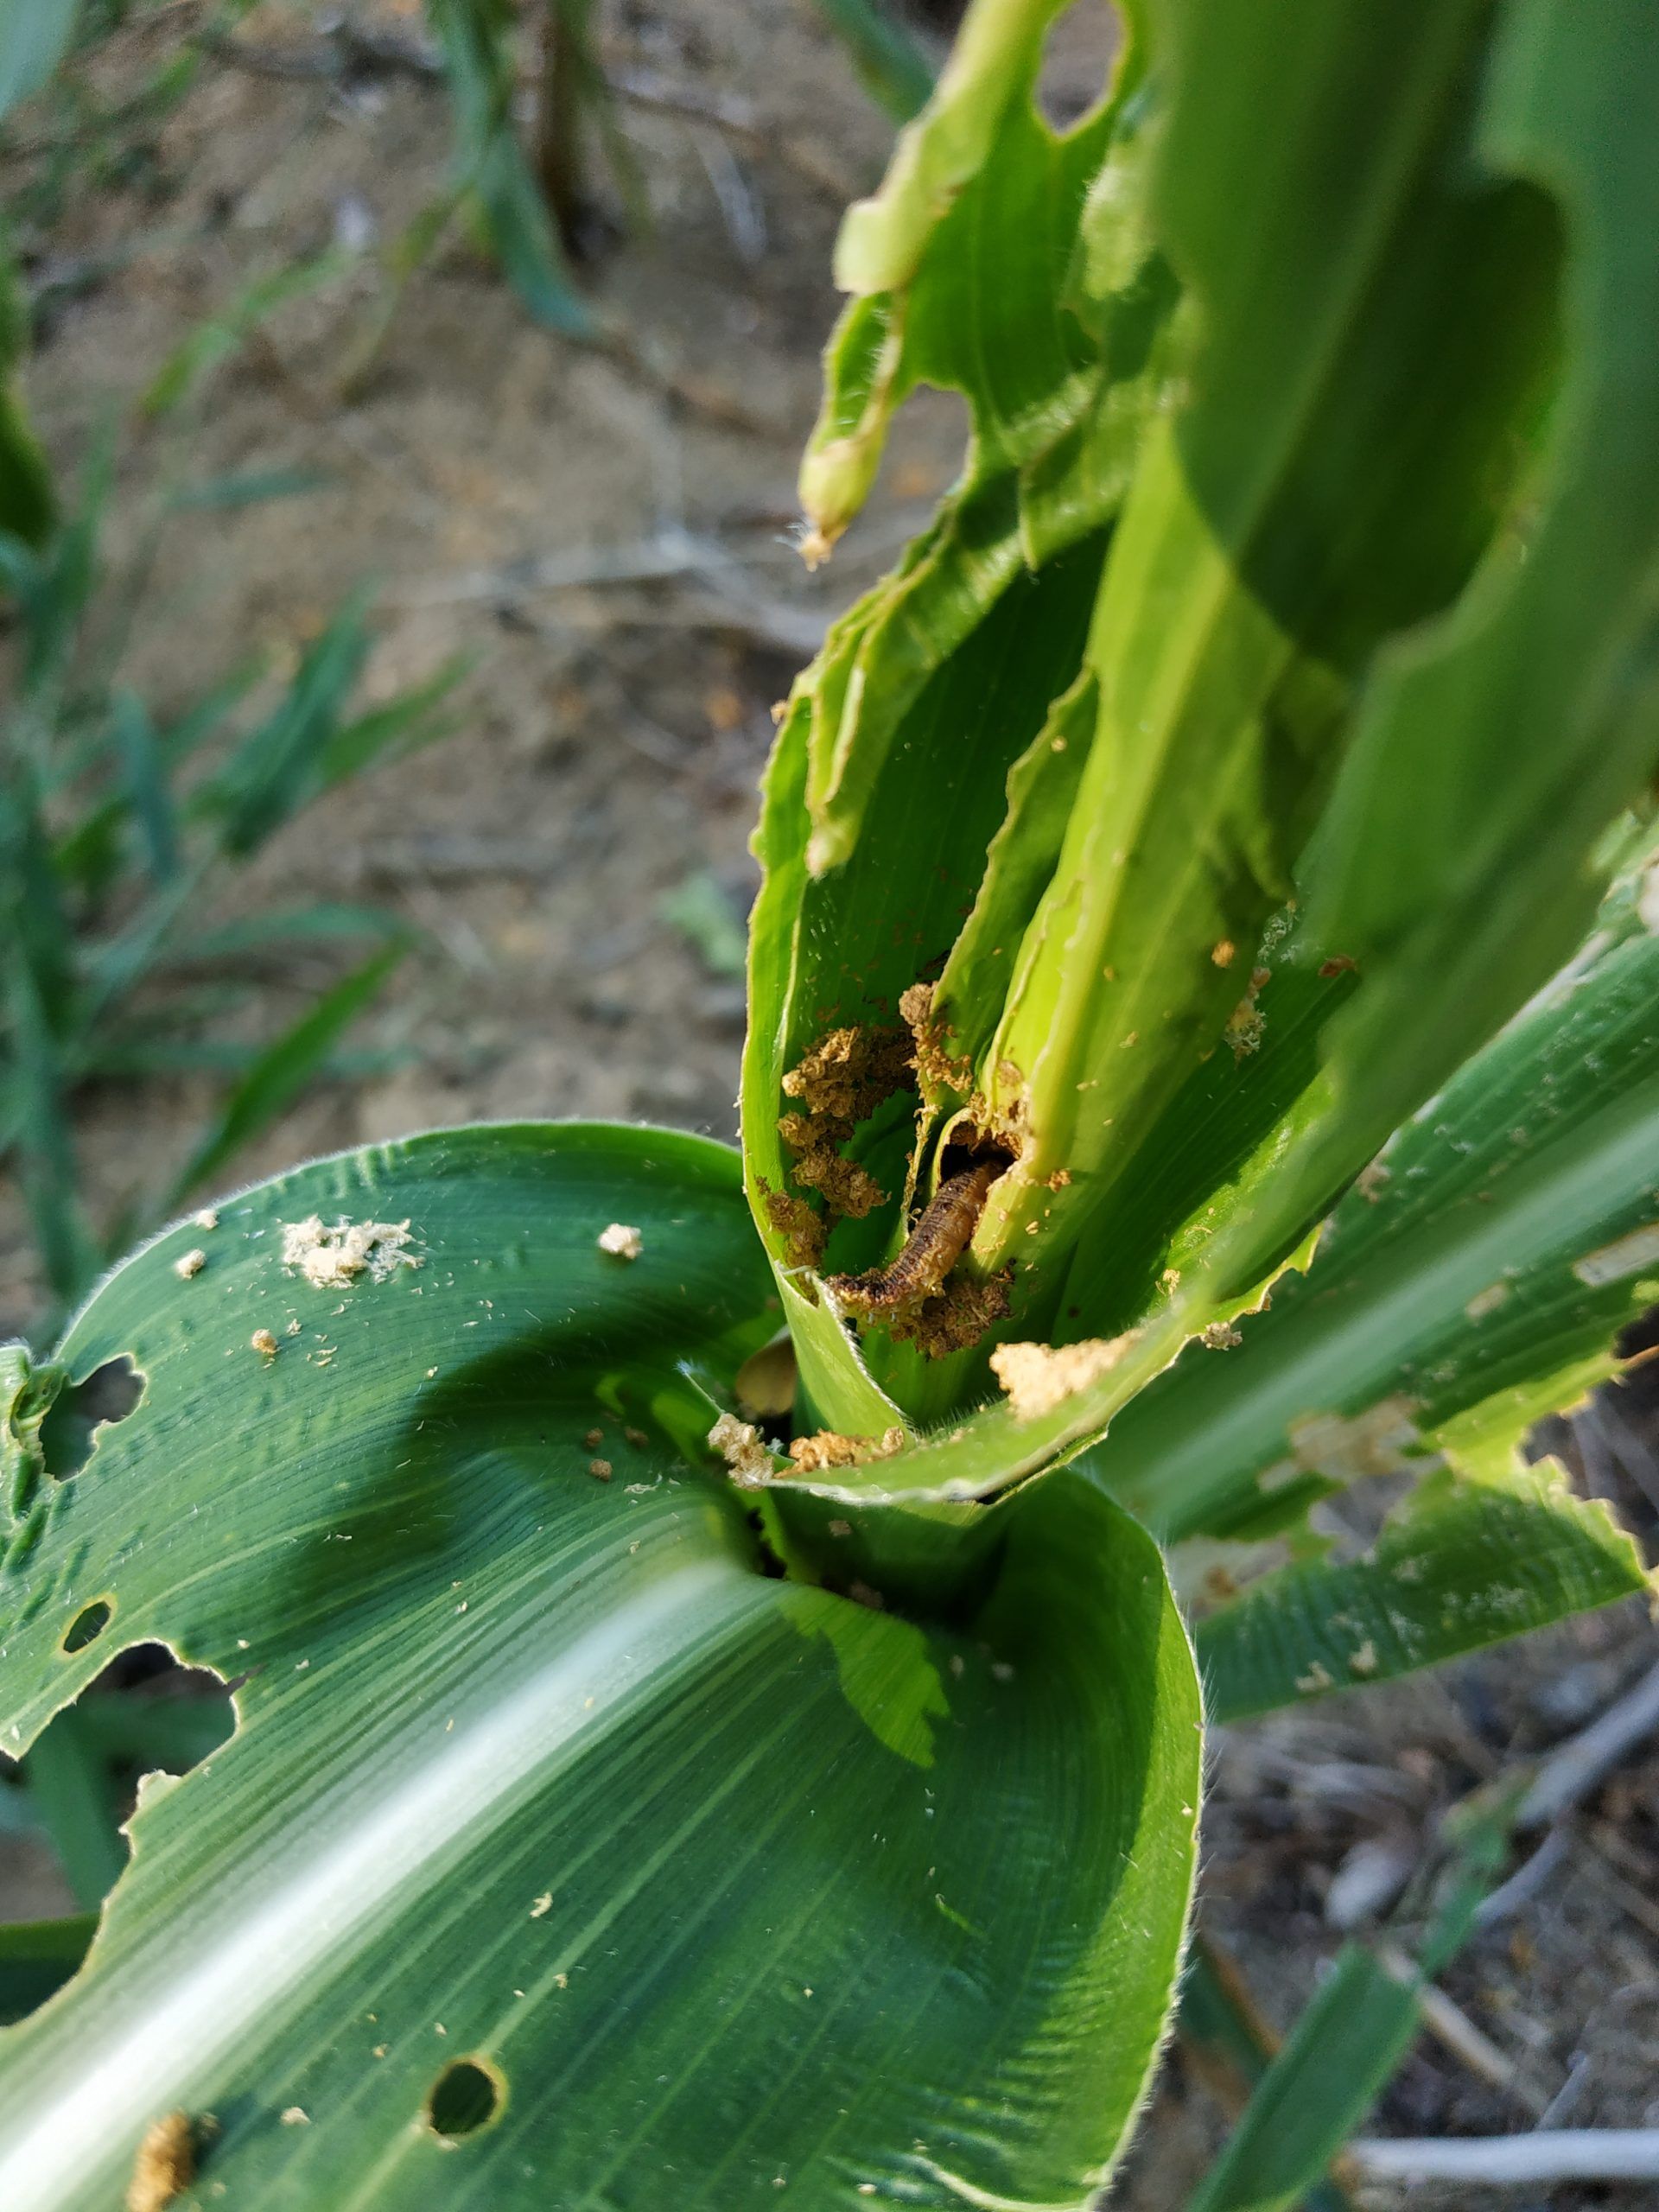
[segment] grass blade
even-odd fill
[[[65,1041],[79,1014],[72,944],[27,764],[18,760],[0,785],[0,912],[10,1082],[6,1103],[19,1156],[20,1179],[51,1289],[67,1305],[84,1289],[93,1267],[92,1248],[81,1213],[63,1062]]]
[[[339,983],[264,1051],[228,1097],[175,1183],[166,1210],[170,1211],[196,1186],[220,1172],[240,1148],[255,1138],[288,1107],[322,1067],[342,1034],[374,998],[409,948],[404,940],[383,948]]]
[[[226,512],[273,500],[306,495],[315,491],[331,488],[336,480],[329,472],[318,468],[294,467],[225,473],[175,491],[167,502],[169,513]]]
[[[217,311],[195,326],[171,353],[145,390],[138,404],[143,413],[152,418],[163,417],[178,408],[214,368],[232,356],[271,315],[286,303],[321,289],[350,265],[353,257],[341,249],[332,246],[321,253],[290,263],[253,279]]]
[[[143,702],[134,691],[123,688],[111,702],[111,722],[127,804],[144,847],[148,868],[153,881],[160,886],[177,874],[181,862],[178,823],[157,733]]]
[[[859,77],[873,98],[899,124],[907,123],[925,105],[934,89],[934,71],[925,54],[897,18],[886,13],[870,0],[816,0],[818,10],[848,48]]]
[[[45,543],[54,519],[54,502],[49,466],[29,423],[17,380],[29,342],[29,315],[3,223],[0,221],[0,527],[34,548]],[[7,67],[3,50],[0,50],[0,77]],[[0,111],[3,106],[3,92],[0,90]]]
[[[1231,1961],[1214,1950],[1200,1934],[1190,1951],[1181,1986],[1177,2029],[1184,2049],[1214,2094],[1224,2095],[1233,2109],[1260,2085],[1281,2044],[1262,2018]],[[1300,2201],[1300,2212],[1354,2212],[1351,2198],[1332,2182],[1322,2179],[1306,2190]]]
[[[1190,2203],[1187,2212],[1287,2212],[1305,2199],[1385,2086],[1417,2031],[1419,2011],[1416,1987],[1395,1977],[1367,1948],[1352,1945],[1344,1952],[1262,2078],[1236,2131]]]
[[[199,933],[169,950],[167,957],[168,966],[198,965],[263,954],[274,948],[328,944],[347,938],[381,938],[397,932],[403,925],[396,918],[378,908],[346,903],[321,901],[302,908],[274,911],[231,921]]]
[[[366,595],[359,591],[343,606],[308,650],[276,709],[244,739],[220,772],[194,796],[193,810],[220,817],[219,842],[226,854],[239,858],[251,854],[295,814],[320,788],[324,750],[338,733],[340,715],[367,657]]]
[[[22,594],[26,634],[20,689],[24,699],[36,701],[51,696],[66,675],[98,573],[98,553],[102,521],[112,480],[113,442],[106,431],[98,437],[83,474],[79,504],[45,546],[30,588]]]
[[[329,790],[387,759],[400,759],[453,732],[454,721],[435,712],[472,664],[470,655],[452,656],[428,681],[339,727],[321,748],[318,791]]]

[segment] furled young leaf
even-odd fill
[[[81,1976],[4,2043],[0,2194],[10,2212],[67,2212],[118,2195],[146,2128],[168,2112],[203,2118],[201,2175],[253,2209],[297,2202],[397,2207],[474,2195],[506,2212],[577,2195],[725,2209],[787,2189],[808,2202],[1084,2204],[1137,2105],[1173,1989],[1192,1868],[1199,1751],[1192,1656],[1149,1541],[1087,1485],[1060,1478],[1006,1505],[997,1572],[938,1627],[772,1573],[742,1503],[708,1468],[709,1396],[775,1328],[776,1304],[730,1153],[670,1133],[572,1127],[466,1130],[343,1156],[220,1204],[214,1226],[181,1225],[117,1271],[73,1325],[46,1386],[130,1357],[144,1380],[137,1410],[100,1428],[78,1474],[26,1470],[0,1581],[14,1595],[0,1673],[4,1742],[21,1751],[124,1643],[154,1640],[237,1680],[238,1733],[181,1783],[147,1790],[131,1827],[132,1854]],[[360,1272],[335,1283],[283,1265],[284,1224],[382,1224]],[[632,1262],[599,1248],[613,1221],[640,1230]],[[66,1652],[92,1606],[111,1608],[100,1637]]]
[[[1554,1472],[1518,1465],[1519,1440],[1540,1415],[1573,1402],[1615,1365],[1611,1345],[1621,1326],[1659,1297],[1659,943],[1641,923],[1644,861],[1640,856],[1610,902],[1584,958],[1467,1067],[1338,1211],[1306,1274],[1287,1274],[1273,1287],[1271,1312],[1236,1315],[1237,1343],[1180,1347],[1211,1315],[1177,1283],[1151,1321],[1106,1356],[1100,1374],[1030,1420],[1007,1403],[958,1418],[861,1465],[777,1478],[852,1509],[982,1496],[1107,1433],[1089,1460],[1096,1478],[1163,1534],[1254,1540],[1295,1529],[1320,1493],[1368,1472],[1426,1470],[1442,1457],[1457,1474],[1424,1481],[1363,1557],[1303,1556],[1257,1580],[1199,1623],[1198,1637],[1212,1712],[1223,1717],[1395,1675],[1644,1589],[1640,1558],[1600,1504],[1578,1502]],[[880,1410],[851,1406],[844,1427],[873,1439],[884,1433]],[[1204,1145],[1206,1120],[1184,1124],[1186,1149]],[[1200,1553],[1225,1573],[1230,1553]]]
[[[1005,1011],[977,1076],[995,1118],[1018,1116],[1027,1134],[1016,1166],[995,1190],[975,1243],[982,1265],[1041,1268],[1046,1247],[1083,1244],[1118,1180],[1132,1180],[1182,1082],[1220,1042],[1267,922],[1294,891],[1295,864],[1348,740],[1351,691],[1384,639],[1433,610],[1461,586],[1497,519],[1513,472],[1512,418],[1548,358],[1555,234],[1529,195],[1470,188],[1466,168],[1479,111],[1470,86],[1482,16],[1470,5],[1414,7],[1411,35],[1371,14],[1287,3],[1272,37],[1238,10],[1175,5],[1149,10],[1168,113],[1155,161],[1149,227],[1192,296],[1200,325],[1186,405],[1147,429],[1104,575],[1087,657],[1099,683],[1097,727],[1055,872],[1012,964]],[[1057,1305],[1032,1292],[1020,1303],[1044,1334]]]
[[[768,873],[750,924],[752,1018],[744,1072],[745,1151],[759,1220],[785,1268],[798,1258],[772,1217],[776,1199],[791,1192],[793,1165],[778,1132],[780,1086],[786,1072],[823,1033],[843,1023],[893,1023],[899,995],[947,950],[962,921],[959,885],[979,868],[1004,810],[1003,779],[1046,719],[1047,683],[1063,689],[1076,672],[1098,569],[1099,545],[1088,542],[1013,586],[963,649],[925,686],[905,724],[903,741],[872,786],[872,802],[855,850],[843,866],[814,878],[805,863],[806,702],[798,700],[779,733],[758,842]],[[899,1197],[914,1136],[907,1109],[855,1152],[893,1200]],[[879,1260],[891,1217],[843,1224],[824,1257],[829,1267],[857,1267]],[[973,762],[973,772],[941,779],[918,772],[946,738]],[[835,1387],[813,1367],[808,1377],[814,1390]]]
[[[780,1208],[800,1204],[776,1128],[780,1079],[819,1035],[840,1024],[893,1023],[901,992],[943,965],[1005,809],[1003,782],[1078,669],[1109,519],[1122,491],[1135,430],[1161,390],[1158,342],[1172,295],[1129,241],[1103,258],[1084,252],[1084,200],[1124,100],[1058,139],[1033,112],[1030,95],[1052,4],[976,8],[931,104],[902,139],[883,194],[847,219],[841,278],[858,293],[826,355],[826,404],[803,472],[804,501],[822,538],[833,539],[868,491],[892,410],[918,380],[957,386],[968,396],[975,423],[969,473],[937,525],[913,548],[893,578],[837,624],[780,732],[760,842],[767,875],[751,927],[752,1029],[745,1076],[745,1132],[757,1218],[783,1268],[801,1265]],[[802,1338],[806,1385],[822,1410],[878,1403],[830,1334],[813,1326]],[[896,1200],[914,1133],[892,1116],[859,1157]],[[848,1268],[878,1260],[894,1225],[891,1211],[838,1230],[826,1264]],[[1141,145],[1128,125],[1112,173],[1122,206],[1133,207]]]
[[[902,136],[882,194],[849,211],[838,257],[837,280],[855,295],[825,353],[825,400],[801,471],[802,503],[818,539],[831,543],[868,494],[893,411],[918,383],[962,390],[970,406],[972,436],[965,476],[935,524],[850,623],[833,633],[814,680],[810,779],[815,873],[844,859],[870,803],[870,787],[920,689],[1018,577],[1096,530],[1122,499],[1135,435],[1164,393],[1170,370],[1159,345],[1173,290],[1150,273],[1154,249],[1135,224],[1144,149],[1121,91],[1114,103],[1057,137],[1031,104],[1051,0],[975,8],[930,106]],[[1109,148],[1119,231],[1109,261],[1096,263],[1085,252],[1089,187]],[[911,185],[937,165],[926,236],[909,259],[902,245]]]
[[[1247,1304],[1306,1235],[1384,1135],[1522,995],[1512,965],[1441,1060],[1394,1041],[1418,1032],[1403,997],[1381,1026],[1391,950],[1367,938],[1358,964],[1332,915],[1356,853],[1386,889],[1388,849],[1364,831],[1363,768],[1409,639],[1470,635],[1535,518],[1571,505],[1600,463],[1542,454],[1598,372],[1598,340],[1561,310],[1562,287],[1600,297],[1601,234],[1571,217],[1577,186],[1513,154],[1520,79],[1548,10],[1414,5],[1414,28],[1284,0],[1271,24],[1182,0],[1147,7],[1101,111],[1057,139],[1030,106],[1046,9],[1038,0],[981,0],[929,105],[903,136],[883,191],[848,216],[837,270],[854,296],[826,356],[826,402],[803,473],[803,499],[820,540],[832,540],[865,498],[893,410],[919,381],[962,389],[974,427],[963,481],[890,579],[836,627],[783,725],[759,848],[767,871],[751,943],[755,1021],[744,1088],[755,1214],[797,1304],[817,1272],[851,1273],[891,1256],[938,1181],[957,1124],[1015,1155],[988,1195],[965,1268],[969,1282],[1006,1277],[1012,1312],[970,1352],[931,1364],[874,1326],[855,1362],[830,1328],[808,1332],[802,1373],[814,1404],[887,1402],[926,1424],[984,1395],[984,1350],[998,1335],[1056,1340],[1161,1327],[1165,1276],[1188,1274],[1193,1328]],[[875,1190],[823,1252],[817,1180],[776,1131],[787,1071],[837,1027],[891,1026],[907,985],[936,978],[930,1017],[942,1047],[920,1075],[921,1114],[897,1097],[836,1147]],[[1554,848],[1592,889],[1605,833],[1656,752],[1633,672],[1617,760],[1586,785]],[[1604,222],[1637,235],[1641,162],[1603,166]],[[1627,25],[1585,70],[1646,62]],[[1540,790],[1575,757],[1540,730]],[[1017,631],[1022,653],[1003,685],[995,641]],[[1388,770],[1425,802],[1453,785]],[[1541,617],[1516,650],[1554,649]],[[1636,295],[1619,343],[1648,327]],[[1640,438],[1644,397],[1619,434]]]
[[[1594,21],[1559,0],[1518,0],[1500,16],[1482,105],[1478,161],[1562,232],[1564,378],[1544,424],[1543,454],[1468,593],[1440,623],[1392,649],[1364,701],[1357,739],[1307,872],[1314,928],[1327,948],[1357,959],[1364,985],[1332,1028],[1330,1110],[1297,1142],[1266,1203],[1217,1262],[1256,1273],[1264,1245],[1310,1220],[1400,1121],[1567,957],[1587,924],[1605,880],[1596,853],[1600,834],[1653,779],[1659,747],[1652,610],[1659,561],[1659,270],[1639,243],[1659,222],[1659,144],[1647,121],[1659,88],[1659,19],[1639,0],[1614,0]]]

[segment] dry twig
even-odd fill
[[[1577,2181],[1659,2181],[1659,2129],[1545,2130],[1514,2136],[1453,2139],[1359,2139],[1351,2145],[1348,2156],[1364,2178],[1416,2183],[1450,2181],[1495,2186],[1528,2186]]]
[[[1522,1829],[1548,1825],[1586,1799],[1637,1745],[1659,1726],[1659,1665],[1656,1665],[1630,1690],[1589,1726],[1556,1747],[1541,1764],[1516,1815],[1516,1826]]]

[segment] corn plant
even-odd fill
[[[841,236],[842,316],[802,487],[816,556],[855,518],[893,412],[921,381],[961,391],[973,425],[962,480],[893,574],[837,625],[784,712],[760,820],[741,1154],[662,1130],[566,1124],[462,1128],[339,1156],[224,1199],[119,1266],[41,1362],[10,1352],[3,1741],[22,1754],[124,1646],[156,1641],[235,1685],[237,1732],[182,1783],[143,1792],[122,1875],[79,1974],[7,2038],[0,2197],[15,2212],[216,2196],[253,2207],[1082,2207],[1108,2177],[1145,2094],[1179,1978],[1194,1877],[1204,1723],[1373,1684],[1645,1587],[1632,1543],[1519,1441],[1611,1370],[1618,1329],[1659,1294],[1653,607],[1659,575],[1659,25],[1640,0],[1416,0],[1384,10],[1324,0],[1138,0],[1109,93],[1062,136],[1033,104],[1052,0],[975,0],[938,87]],[[111,1371],[138,1380],[136,1409],[92,1426]],[[1335,1541],[1325,1502],[1346,1490],[1370,1540]]]

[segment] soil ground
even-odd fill
[[[265,3],[237,32],[270,66],[213,64],[124,180],[89,166],[35,246],[35,282],[52,279],[29,388],[55,462],[74,467],[112,409],[124,423],[110,560],[118,575],[157,482],[248,469],[321,469],[328,481],[303,499],[181,518],[166,537],[126,676],[162,709],[184,703],[257,644],[290,661],[365,575],[379,587],[371,689],[381,696],[473,653],[450,739],[304,817],[225,897],[225,914],[329,897],[380,903],[423,937],[356,1042],[380,1057],[362,1079],[319,1085],[238,1165],[250,1179],[316,1152],[474,1117],[591,1115],[648,1119],[732,1136],[742,995],[661,911],[677,886],[709,875],[740,914],[755,880],[746,846],[777,700],[826,619],[886,563],[955,472],[963,425],[955,401],[924,394],[904,419],[871,510],[828,571],[809,579],[790,544],[795,459],[817,404],[817,354],[835,311],[829,260],[842,200],[877,177],[890,134],[807,0],[632,0],[607,18],[605,63],[695,107],[736,103],[743,130],[631,99],[619,110],[651,218],[602,258],[596,290],[651,365],[633,368],[541,333],[463,237],[410,281],[372,370],[346,398],[340,377],[385,292],[372,253],[280,314],[212,378],[184,433],[145,429],[130,403],[183,334],[254,276],[337,239],[389,241],[442,184],[448,114],[437,86],[397,67],[340,79],[280,73],[281,60],[318,50],[318,11]],[[1340,1946],[1329,1909],[1333,1878],[1367,1848],[1421,1858],[1441,1813],[1467,1789],[1516,1768],[1605,1705],[1656,1656],[1649,1622],[1631,1605],[1425,1680],[1222,1732],[1205,1832],[1205,1927],[1235,1958],[1268,2020],[1287,2025]],[[1575,2126],[1659,2125],[1659,1751],[1631,1757],[1571,1833],[1560,1867],[1512,1918],[1478,1938],[1443,1986],[1479,2040],[1422,2037],[1373,2122],[1379,2132],[1430,2133],[1525,2130],[1546,2107]],[[179,1082],[95,1092],[82,1102],[78,1128],[92,1205],[103,1215],[177,1165],[207,1100],[205,1089]],[[1179,2207],[1221,2135],[1220,2108],[1178,2053],[1112,2201],[1138,2212]],[[106,101],[143,82],[193,8],[156,9],[105,48],[92,79]],[[16,1192],[0,1189],[0,1335],[29,1328],[41,1301]],[[11,1909],[62,1910],[60,1877],[25,1840],[0,1834],[0,1880]],[[1069,18],[1050,73],[1057,105],[1081,105],[1103,65],[1103,24]],[[268,1033],[325,971],[300,958],[271,964],[250,1021]],[[1529,2212],[1637,2202],[1639,2191],[1512,2195]],[[645,582],[575,581],[604,569],[662,567],[680,550],[681,573]],[[391,1],[357,16],[410,36],[418,19]],[[1467,2193],[1414,2190],[1421,2212],[1449,2212]],[[1628,1484],[1625,1503],[1649,1527],[1654,1508]],[[1363,2201],[1392,2212],[1407,2193],[1378,2190]]]

